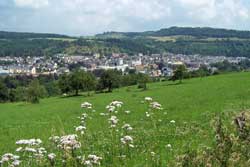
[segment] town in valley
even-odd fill
[[[141,53],[132,56],[125,53],[114,53],[108,56],[103,56],[97,53],[88,56],[78,55],[56,54],[51,57],[35,57],[12,57],[8,56],[4,57],[0,57],[0,75],[29,75],[36,76],[40,75],[59,74],[68,73],[74,69],[79,68],[86,71],[93,71],[103,69],[103,70],[112,69],[116,69],[125,73],[130,69],[134,70],[138,73],[142,73],[147,74],[152,77],[156,77],[167,76],[169,77],[173,75],[173,72],[176,66],[181,65],[185,65],[189,72],[198,70],[201,66],[205,66],[212,71],[218,70],[212,65],[214,64],[227,61],[226,62],[234,64],[237,64],[243,61],[249,61],[249,58],[243,57],[236,57],[214,56],[192,55],[174,54],[170,53],[156,54],[145,55]]]

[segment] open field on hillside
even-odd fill
[[[104,166],[153,166],[156,160],[159,166],[165,166],[175,159],[176,155],[180,155],[185,151],[191,149],[195,149],[204,144],[211,145],[214,141],[213,131],[209,123],[216,113],[235,111],[240,111],[250,107],[250,73],[239,73],[237,74],[231,74],[186,80],[180,85],[176,85],[171,82],[165,82],[149,84],[149,90],[145,91],[141,91],[134,87],[124,88],[116,90],[112,93],[94,95],[90,97],[81,96],[77,97],[60,97],[44,99],[38,104],[17,103],[13,104],[0,104],[0,155],[7,152],[15,152],[16,147],[15,142],[20,139],[40,138],[43,142],[43,146],[50,152],[54,152],[54,148],[48,139],[50,136],[57,135],[59,136],[76,133],[74,128],[79,125],[79,121],[78,117],[84,112],[88,112],[88,118],[86,122],[87,129],[84,135],[80,137],[82,146],[78,153],[85,154],[96,154],[104,159],[100,162]],[[114,100],[118,100],[124,103],[122,107],[116,115],[119,120],[116,131],[111,132],[108,120],[110,115],[103,116],[101,113],[108,113],[105,106]],[[163,110],[155,111],[153,120],[146,116],[145,112],[148,110],[147,104],[141,102],[146,97],[151,97],[156,101],[162,104]],[[134,148],[126,148],[121,145],[120,138],[126,133],[120,128],[126,123],[130,124],[134,129],[128,134],[133,136],[133,141]],[[92,103],[95,112],[83,110],[80,106],[85,101]],[[156,158],[152,160],[152,152],[156,153]],[[127,110],[132,111],[129,113],[123,112]]]
[[[72,42],[77,40],[77,38],[47,38],[45,39],[54,40],[63,41]]]
[[[228,41],[226,40],[233,41],[237,41],[246,42],[250,41],[250,39],[245,39],[233,37],[231,38],[215,38],[211,37],[207,38],[197,38],[193,36],[181,35],[177,35],[173,36],[165,36],[159,37],[153,36],[147,37],[149,38],[157,41],[164,42],[176,42],[177,40],[184,41],[182,40],[187,41],[193,41],[191,40],[200,41],[207,42],[224,41]]]

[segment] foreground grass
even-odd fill
[[[15,144],[15,140],[26,138],[41,138],[44,142],[45,147],[50,145],[47,139],[53,135],[74,134],[74,129],[79,123],[78,117],[84,111],[80,108],[80,104],[85,101],[92,103],[96,112],[91,113],[91,118],[87,123],[87,130],[82,150],[87,154],[96,153],[104,158],[103,163],[104,166],[150,166],[150,153],[153,152],[160,156],[162,166],[166,165],[178,155],[189,149],[194,149],[203,144],[211,145],[214,140],[210,123],[211,118],[213,118],[215,113],[234,110],[239,111],[250,107],[250,73],[240,73],[236,74],[232,74],[187,80],[182,85],[174,85],[170,82],[155,83],[149,85],[149,90],[145,91],[141,91],[133,87],[119,89],[109,94],[99,94],[91,97],[51,98],[42,100],[40,104],[28,104],[24,103],[4,104],[0,104],[0,154],[8,152],[13,152],[17,146]],[[100,115],[101,112],[107,112],[104,107],[113,100],[119,100],[124,102],[124,110],[131,110],[130,115],[123,112],[117,114],[121,126],[125,123],[131,124],[134,129],[133,135],[136,147],[131,152],[131,156],[128,160],[123,160],[117,155],[111,155],[112,143],[110,143],[110,131],[108,122],[106,117]],[[153,128],[151,122],[145,116],[146,106],[140,102],[148,95],[163,105],[164,110],[156,113],[157,129]],[[172,150],[165,147],[168,143],[172,145]],[[170,123],[171,119],[177,121],[174,125]],[[119,140],[113,144],[119,145]]]

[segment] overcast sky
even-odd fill
[[[250,0],[0,0],[0,30],[11,31],[34,32],[41,32],[58,33],[72,35],[91,35],[108,31],[139,31],[156,30],[173,26],[214,27],[228,28],[233,29],[250,30]]]

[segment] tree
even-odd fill
[[[17,102],[18,101],[27,101],[27,88],[25,87],[20,86],[16,88],[16,94],[15,94]]]
[[[39,103],[39,99],[46,96],[47,93],[45,87],[40,85],[39,81],[36,79],[35,79],[29,84],[27,92],[27,101],[33,103]]]
[[[208,68],[206,67],[208,66],[202,65],[201,65],[197,72],[198,72],[200,78],[210,75],[210,72]]]
[[[138,78],[137,74],[126,74],[128,75],[124,75],[122,78],[122,86],[127,86],[136,85],[138,82]]]
[[[49,96],[55,96],[60,94],[61,92],[57,82],[53,81],[51,82],[49,82],[44,84],[46,89],[46,91],[47,91]]]
[[[83,81],[85,73],[84,71],[80,70],[75,70],[74,72],[70,74],[70,84],[71,88],[75,91],[75,95],[76,97],[79,93],[79,90],[83,89],[83,82],[85,81]]]
[[[94,75],[92,73],[86,72],[83,70],[75,70],[70,76],[70,84],[71,88],[75,91],[75,95],[78,95],[79,93],[79,91],[88,91],[88,92],[92,90],[96,87],[96,83]]]
[[[88,92],[88,96],[89,95],[89,91],[94,90],[96,86],[96,80],[95,76],[91,73],[90,72],[86,72],[82,77],[83,82],[82,84],[83,90]]]
[[[58,81],[58,85],[61,91],[61,93],[66,93],[66,94],[70,92],[71,91],[70,76],[68,74],[64,74],[60,76]]]
[[[176,70],[175,70],[173,75],[171,79],[173,81],[179,80],[179,84],[180,82],[181,84],[184,77],[187,70],[186,69],[185,65],[179,65]]]
[[[8,90],[6,86],[5,85],[1,79],[0,81],[0,102],[4,102],[8,101]]]
[[[10,76],[6,76],[4,79],[4,84],[5,82],[6,87],[12,89],[17,87],[18,83],[16,79]]]
[[[147,88],[147,84],[149,81],[150,80],[148,75],[140,73],[139,75],[138,73],[138,88],[143,88],[141,89],[146,90]]]
[[[120,79],[121,73],[119,71],[115,70],[108,70],[104,72],[101,76],[97,86],[97,90],[101,90],[108,89],[108,92],[113,92],[111,91],[115,88],[118,88],[120,85]]]

